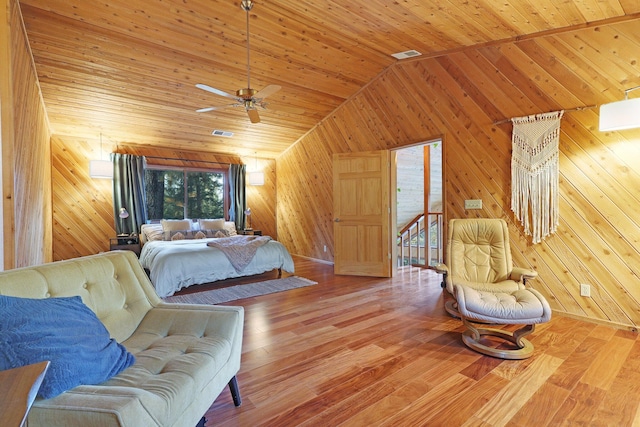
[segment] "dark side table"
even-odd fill
[[[130,236],[126,235],[124,236],[118,236],[110,239],[110,251],[117,250],[128,250],[134,252],[138,256],[140,255],[141,249],[139,240],[137,236]]]
[[[242,230],[238,231],[238,234],[243,235],[253,235],[260,236],[262,235],[262,231],[261,230],[249,229],[244,229],[246,230]]]

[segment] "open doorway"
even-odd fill
[[[398,267],[408,265],[427,267],[443,261],[443,181],[442,140],[438,139],[415,145],[394,150],[394,170],[392,174],[392,205],[395,209],[392,218],[396,239],[393,252],[394,270]]]

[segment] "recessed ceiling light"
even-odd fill
[[[214,136],[229,137],[229,138],[233,136],[233,133],[231,132],[219,130],[213,130],[212,135]]]
[[[390,55],[394,57],[397,59],[405,59],[421,55],[421,53],[415,50],[408,50],[406,51],[392,54]]]

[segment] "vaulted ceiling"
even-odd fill
[[[613,22],[640,13],[639,0],[584,0],[559,2],[554,0],[393,0],[257,0],[250,13],[251,87],[258,90],[272,84],[283,88],[268,98],[267,110],[260,110],[261,122],[253,125],[242,107],[232,107],[198,114],[197,108],[228,105],[232,100],[194,87],[200,82],[232,94],[247,85],[246,16],[238,0],[19,0],[53,134],[98,140],[101,133],[107,142],[245,155],[256,153],[261,157],[276,157],[397,60],[390,54],[410,50],[420,51],[425,58],[477,45],[584,26],[602,21]],[[234,133],[231,138],[210,135],[214,129]]]

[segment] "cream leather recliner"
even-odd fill
[[[452,296],[456,285],[466,286],[481,291],[512,292],[525,288],[525,281],[537,277],[537,272],[529,269],[514,267],[510,250],[509,235],[506,221],[502,219],[488,219],[475,218],[471,219],[453,219],[449,221],[448,230],[448,238],[445,256],[445,263],[435,266],[436,271],[444,276],[442,284]],[[450,300],[445,303],[445,310],[455,317],[459,317],[456,300]]]

